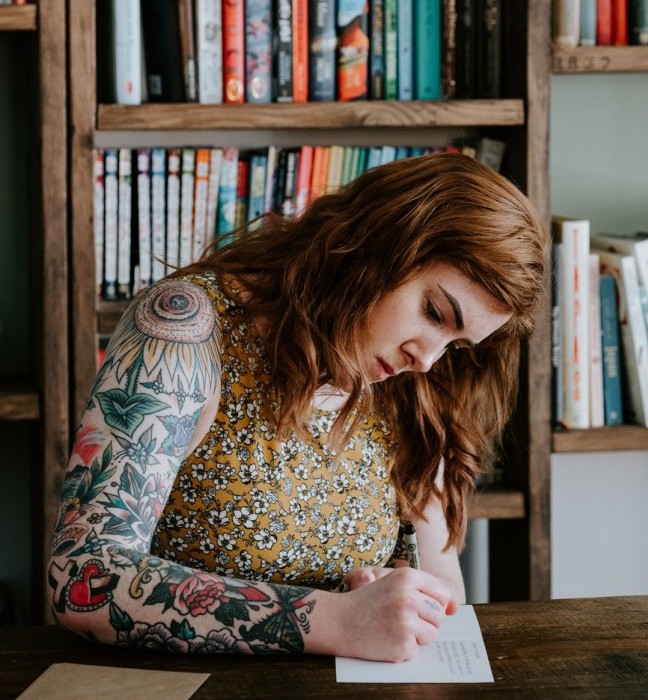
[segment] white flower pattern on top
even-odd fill
[[[204,288],[213,301],[222,336],[221,403],[208,433],[182,465],[153,540],[152,553],[208,571],[239,578],[331,588],[353,567],[385,565],[392,553],[398,533],[397,501],[390,477],[395,445],[389,429],[376,413],[370,414],[360,425],[346,447],[334,453],[326,443],[337,412],[313,410],[306,440],[294,434],[277,437],[268,417],[268,397],[266,391],[271,375],[265,344],[237,301],[235,288],[230,287],[232,298],[223,291],[212,274],[186,278]]]

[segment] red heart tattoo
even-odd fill
[[[119,579],[117,575],[109,573],[103,566],[101,561],[93,559],[85,563],[79,575],[71,580],[66,590],[66,603],[70,609],[81,612],[95,610],[104,605],[112,599],[112,591],[116,586]]]

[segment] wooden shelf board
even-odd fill
[[[33,420],[38,419],[40,414],[39,405],[39,397],[37,392],[33,386],[26,380],[1,378],[0,381],[0,420]]]
[[[553,53],[553,74],[636,72],[648,72],[648,46],[595,46],[593,47],[579,47],[572,49],[556,49]]]
[[[491,488],[483,491],[478,491],[474,499],[469,506],[469,519],[476,519],[483,518],[494,519],[519,519],[525,517],[525,506],[524,495],[522,491],[502,490],[495,488]]]
[[[156,104],[150,103],[134,106],[103,104],[98,105],[97,126],[98,130],[200,130],[235,129],[240,130],[273,129],[346,129],[380,127],[419,128],[423,127],[508,126],[523,125],[525,117],[523,101],[519,99],[500,100],[461,100],[439,101],[372,101],[284,104],[234,104],[208,105],[191,103],[173,104]]]
[[[22,6],[6,6],[0,7],[0,31],[35,31],[37,28],[37,6],[34,4]]]
[[[580,452],[595,452],[629,450],[648,450],[648,429],[640,426],[630,425],[617,426],[585,430],[571,430],[563,432],[554,432],[552,438],[552,449],[553,453]]]

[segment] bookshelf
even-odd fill
[[[66,47],[66,7],[60,0],[39,0],[38,4],[0,7],[0,33],[10,32],[15,40],[16,58],[22,62],[30,81],[25,84],[27,111],[15,117],[26,124],[28,139],[26,196],[29,210],[27,230],[16,233],[27,238],[29,247],[29,269],[23,273],[29,278],[29,338],[30,370],[28,376],[4,377],[0,381],[0,421],[32,421],[30,432],[32,463],[32,502],[23,506],[29,520],[24,525],[33,532],[31,579],[34,600],[33,621],[44,615],[44,566],[49,547],[51,515],[55,503],[54,496],[65,468],[69,446],[67,242],[67,118]]]
[[[245,140],[245,133],[267,134],[268,143],[282,146],[282,140],[316,132],[334,144],[358,134],[382,144],[386,132],[422,145],[442,135],[462,135],[472,128],[508,142],[505,172],[532,198],[543,217],[548,221],[547,134],[550,4],[549,0],[531,0],[521,3],[510,41],[516,60],[510,65],[513,98],[485,100],[447,100],[435,102],[366,101],[354,103],[209,105],[185,104],[128,106],[96,103],[95,3],[84,0],[69,0],[68,28],[71,141],[70,202],[71,354],[72,413],[75,425],[79,419],[94,376],[98,335],[108,336],[125,307],[124,303],[97,300],[94,274],[92,152],[94,144],[128,145],[140,137],[150,145],[163,138],[191,142],[195,135],[208,133],[215,144],[219,135]],[[507,490],[490,489],[478,494],[470,507],[470,518],[488,518],[492,533],[492,589],[495,599],[549,597],[549,515],[550,401],[548,390],[550,377],[549,338],[549,298],[545,298],[534,337],[527,345],[521,379],[521,398],[508,441]]]
[[[610,73],[648,73],[648,46],[594,46],[568,49],[554,49],[552,56],[552,73],[558,75],[588,75]],[[554,431],[552,437],[552,452],[559,453],[600,452],[611,451],[648,450],[648,429],[638,425],[624,425],[616,427],[595,428],[583,430]]]

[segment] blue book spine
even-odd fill
[[[309,0],[308,9],[309,35],[309,101],[334,101],[336,97],[337,45],[335,6],[335,0]]]
[[[246,101],[250,103],[270,103],[272,98],[272,30],[273,26],[272,7],[272,0],[245,0],[245,63]]]
[[[250,184],[248,214],[248,221],[250,222],[265,213],[265,194],[268,157],[267,153],[254,153],[250,159]]]
[[[601,324],[605,421],[605,425],[619,425],[623,423],[623,413],[620,352],[619,325],[616,285],[614,277],[607,275],[601,275],[600,282]]]
[[[229,233],[235,228],[238,173],[238,149],[234,148],[224,148],[219,192],[218,209],[218,226],[217,230],[220,235]],[[220,242],[225,243],[225,238]]]
[[[413,58],[413,0],[400,0],[399,5],[397,18],[398,48],[398,56],[397,60],[398,72],[398,96],[399,100],[413,100],[413,79],[414,75]]]
[[[398,147],[396,148],[396,152],[395,159],[398,160],[409,157],[410,153],[410,148],[406,147],[401,146],[403,147]]]
[[[426,100],[437,100],[442,98],[441,61],[441,29],[442,25],[441,6],[441,0],[415,0],[414,9],[414,51],[415,99]]]
[[[583,46],[594,46],[596,43],[597,5],[597,0],[580,0],[580,36],[579,43]]]

